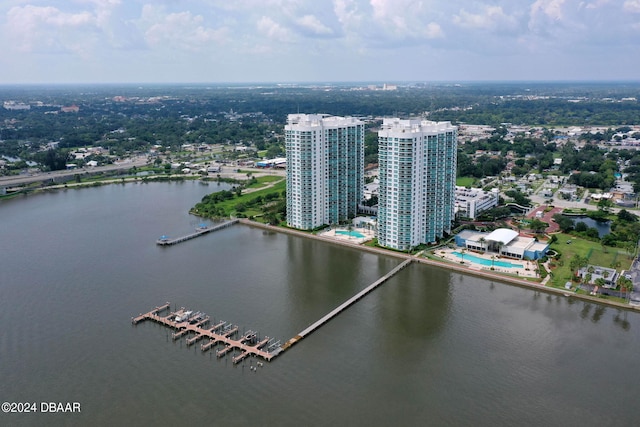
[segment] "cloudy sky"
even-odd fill
[[[535,80],[640,80],[640,0],[157,0],[1,0],[0,5],[0,83],[204,82],[419,81]]]

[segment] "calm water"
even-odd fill
[[[569,425],[636,425],[639,386],[636,363],[640,355],[640,321],[638,315],[451,273],[414,264],[277,359],[254,372],[248,363],[239,366],[168,338],[168,330],[154,324],[130,325],[130,317],[167,301],[189,307],[285,341],[399,263],[395,259],[239,225],[171,247],[157,247],[154,242],[161,234],[176,235],[189,232],[201,222],[186,213],[191,206],[218,186],[188,182],[117,185],[36,195],[0,203],[0,401],[81,402],[82,414],[0,414],[0,425],[261,425],[274,426],[327,425],[381,426],[396,425]]]
[[[587,227],[594,228],[598,230],[599,237],[602,237],[610,233],[610,221],[597,221],[586,216],[579,216],[577,217],[573,216],[569,216],[573,220],[574,226],[578,223],[581,222],[585,223]]]

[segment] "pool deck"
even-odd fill
[[[495,257],[496,261],[504,261],[523,266],[521,268],[515,267],[511,267],[495,266],[493,270],[491,270],[491,266],[482,265],[456,255],[452,252],[460,252],[460,248],[452,249],[444,248],[442,249],[437,249],[434,254],[435,255],[449,261],[464,265],[468,268],[476,270],[483,270],[488,272],[513,274],[522,277],[529,277],[534,278],[538,277],[536,271],[537,266],[535,262],[524,260],[520,260],[501,257]],[[490,262],[491,260],[491,255],[475,252],[467,252],[465,253],[480,258],[485,259]]]
[[[375,235],[373,231],[362,228],[353,228],[350,232],[355,232],[364,236],[360,237],[353,236],[346,234],[341,234],[335,233],[341,231],[347,233],[350,231],[345,228],[339,228],[333,229],[319,233],[319,236],[336,239],[337,240],[347,241],[352,243],[361,244],[367,241],[374,239]]]

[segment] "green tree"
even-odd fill
[[[638,220],[638,216],[634,214],[629,212],[625,209],[621,209],[618,213],[617,216],[618,220],[625,222],[637,222]]]
[[[581,221],[580,221],[575,224],[575,230],[578,232],[585,232],[588,228],[587,224]]]
[[[530,226],[532,230],[536,233],[540,233],[544,231],[547,228],[548,224],[536,218],[535,218],[531,220]]]
[[[572,259],[571,258],[570,264],[570,268],[572,272],[575,272],[581,268],[586,267],[588,263],[588,259],[577,254],[576,253]]]
[[[600,200],[597,205],[598,209],[603,211],[605,212],[609,212],[611,207],[613,206],[613,202],[609,199],[604,199],[604,198]]]
[[[562,232],[566,233],[573,229],[574,228],[574,224],[572,219],[568,217],[561,214],[556,214],[554,215],[553,216],[553,220],[557,223],[560,228]]]

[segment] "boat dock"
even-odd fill
[[[171,337],[175,340],[194,334],[186,339],[187,347],[205,338],[209,341],[200,345],[201,352],[205,352],[222,343],[224,347],[216,351],[216,356],[220,358],[231,352],[237,351],[241,353],[231,358],[235,365],[250,356],[257,356],[268,362],[316,330],[388,280],[411,263],[414,260],[410,258],[402,262],[389,272],[365,288],[283,344],[268,337],[260,339],[256,332],[249,330],[238,339],[233,338],[239,330],[238,326],[222,321],[211,327],[206,326],[210,319],[206,314],[199,312],[194,313],[184,308],[163,316],[159,314],[170,309],[170,302],[131,319],[134,325],[146,320],[151,320],[169,327],[175,330]]]
[[[186,241],[200,236],[205,234],[223,229],[233,225],[239,222],[238,218],[214,226],[202,226],[197,228],[193,233],[179,237],[175,238],[170,238],[167,236],[161,236],[156,242],[157,245],[166,246],[172,245]]]
[[[173,341],[192,334],[186,341],[188,347],[203,339],[208,339],[208,342],[201,344],[201,351],[206,352],[220,343],[225,346],[216,352],[216,356],[220,358],[231,352],[241,352],[231,359],[235,365],[251,355],[269,361],[281,352],[281,348],[272,344],[273,340],[268,337],[259,340],[257,332],[248,331],[238,339],[233,338],[238,332],[238,326],[222,321],[211,328],[206,327],[210,320],[209,316],[201,312],[194,313],[184,308],[162,316],[161,313],[170,310],[170,302],[131,319],[134,325],[146,320],[150,320],[176,330],[172,335]]]
[[[407,259],[388,273],[365,288],[320,319],[308,327],[286,342],[282,347],[280,351],[284,351],[304,338],[332,319],[353,304],[372,291],[392,277],[411,263],[414,259]]]

